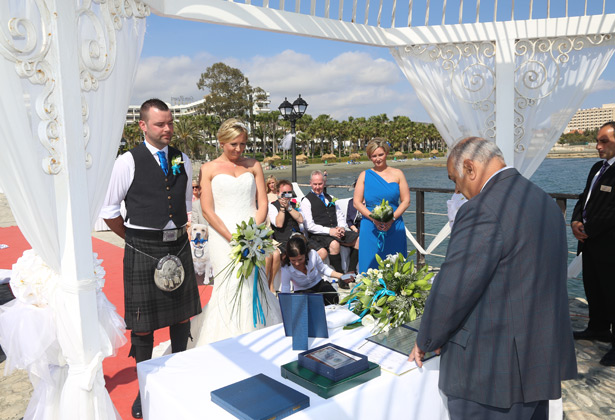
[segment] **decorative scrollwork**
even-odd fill
[[[514,121],[515,151],[522,154],[526,149],[526,136],[524,111],[528,108],[537,106],[541,100],[550,96],[562,81],[563,67],[569,62],[571,53],[585,48],[614,42],[615,40],[611,34],[600,34],[587,36],[529,39],[518,40],[515,45],[516,64],[515,73],[515,111]]]
[[[404,48],[405,53],[426,61],[439,62],[442,69],[448,74],[450,85],[454,95],[462,101],[471,105],[473,109],[479,111],[484,114],[484,136],[491,139],[495,139],[496,130],[495,115],[495,42],[481,42],[475,43],[467,42],[465,43],[456,43],[429,45],[409,45]]]
[[[40,121],[38,125],[38,139],[50,154],[42,162],[43,170],[50,175],[58,174],[63,166],[63,157],[60,151],[59,143],[56,85],[58,79],[57,68],[50,63],[56,62],[58,54],[57,47],[53,42],[54,35],[52,31],[52,2],[48,0],[30,0],[36,7],[27,8],[28,16],[14,17],[7,22],[8,32],[0,30],[0,55],[15,65],[16,74],[34,84],[42,85],[43,89],[34,102],[37,116]],[[100,81],[109,77],[113,70],[117,54],[116,35],[128,18],[144,18],[150,14],[149,6],[140,0],[82,0],[76,12],[78,40],[80,47],[79,58],[83,129],[83,133],[86,149],[91,135],[88,122],[89,112],[84,93],[97,90]],[[86,151],[86,168],[92,167],[92,156]]]

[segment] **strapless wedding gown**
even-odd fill
[[[229,255],[231,250],[229,242],[210,226],[209,235],[209,251],[215,277],[212,297],[201,313],[192,320],[192,335],[195,342],[189,343],[189,347],[195,347],[232,337],[282,322],[278,300],[270,291],[264,276],[259,276],[261,285],[257,285],[266,322],[265,325],[258,323],[254,327],[253,312],[253,300],[254,272],[244,280],[241,293],[237,294],[239,283],[235,270],[228,276]],[[216,174],[211,183],[215,213],[220,217],[230,232],[235,234],[237,224],[243,221],[247,221],[256,214],[256,183],[252,173],[247,172],[237,177],[225,174]]]

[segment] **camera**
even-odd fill
[[[292,191],[288,192],[283,192],[280,194],[280,198],[295,198],[296,196],[296,194]]]

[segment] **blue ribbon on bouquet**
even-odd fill
[[[259,322],[266,326],[265,317],[261,303],[260,298],[258,291],[259,275],[259,267],[255,265],[254,272],[253,298],[253,324],[255,328]]]
[[[370,303],[370,305],[365,308],[359,315],[359,319],[348,325],[356,323],[361,322],[363,318],[369,310],[369,309],[380,297],[385,296],[396,296],[395,292],[387,288],[386,284],[382,278],[378,278],[378,282],[383,288],[376,292]],[[349,310],[351,310],[350,303],[357,299],[356,295],[355,297],[347,302]],[[351,290],[350,295],[354,290],[354,289],[363,283],[359,283]]]
[[[377,302],[381,297],[386,296],[393,296],[397,295],[393,291],[388,289],[386,285],[386,284],[382,278],[378,278],[378,282],[383,288],[374,294],[374,296],[371,301],[370,306]]]
[[[378,233],[377,240],[377,245],[379,252],[383,252],[384,250],[385,245],[386,235],[387,232],[383,231],[379,231]]]

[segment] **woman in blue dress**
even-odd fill
[[[389,150],[389,146],[386,140],[381,138],[375,138],[368,143],[366,152],[374,167],[361,173],[357,181],[354,193],[354,206],[363,216],[360,229],[359,272],[364,273],[370,268],[377,268],[376,253],[384,259],[387,255],[402,252],[405,256],[407,249],[406,234],[402,216],[410,204],[410,196],[408,184],[402,171],[388,166],[386,160]],[[383,199],[388,201],[394,211],[394,216],[392,220],[386,223],[379,222],[371,217],[371,212],[377,205],[381,204]]]

